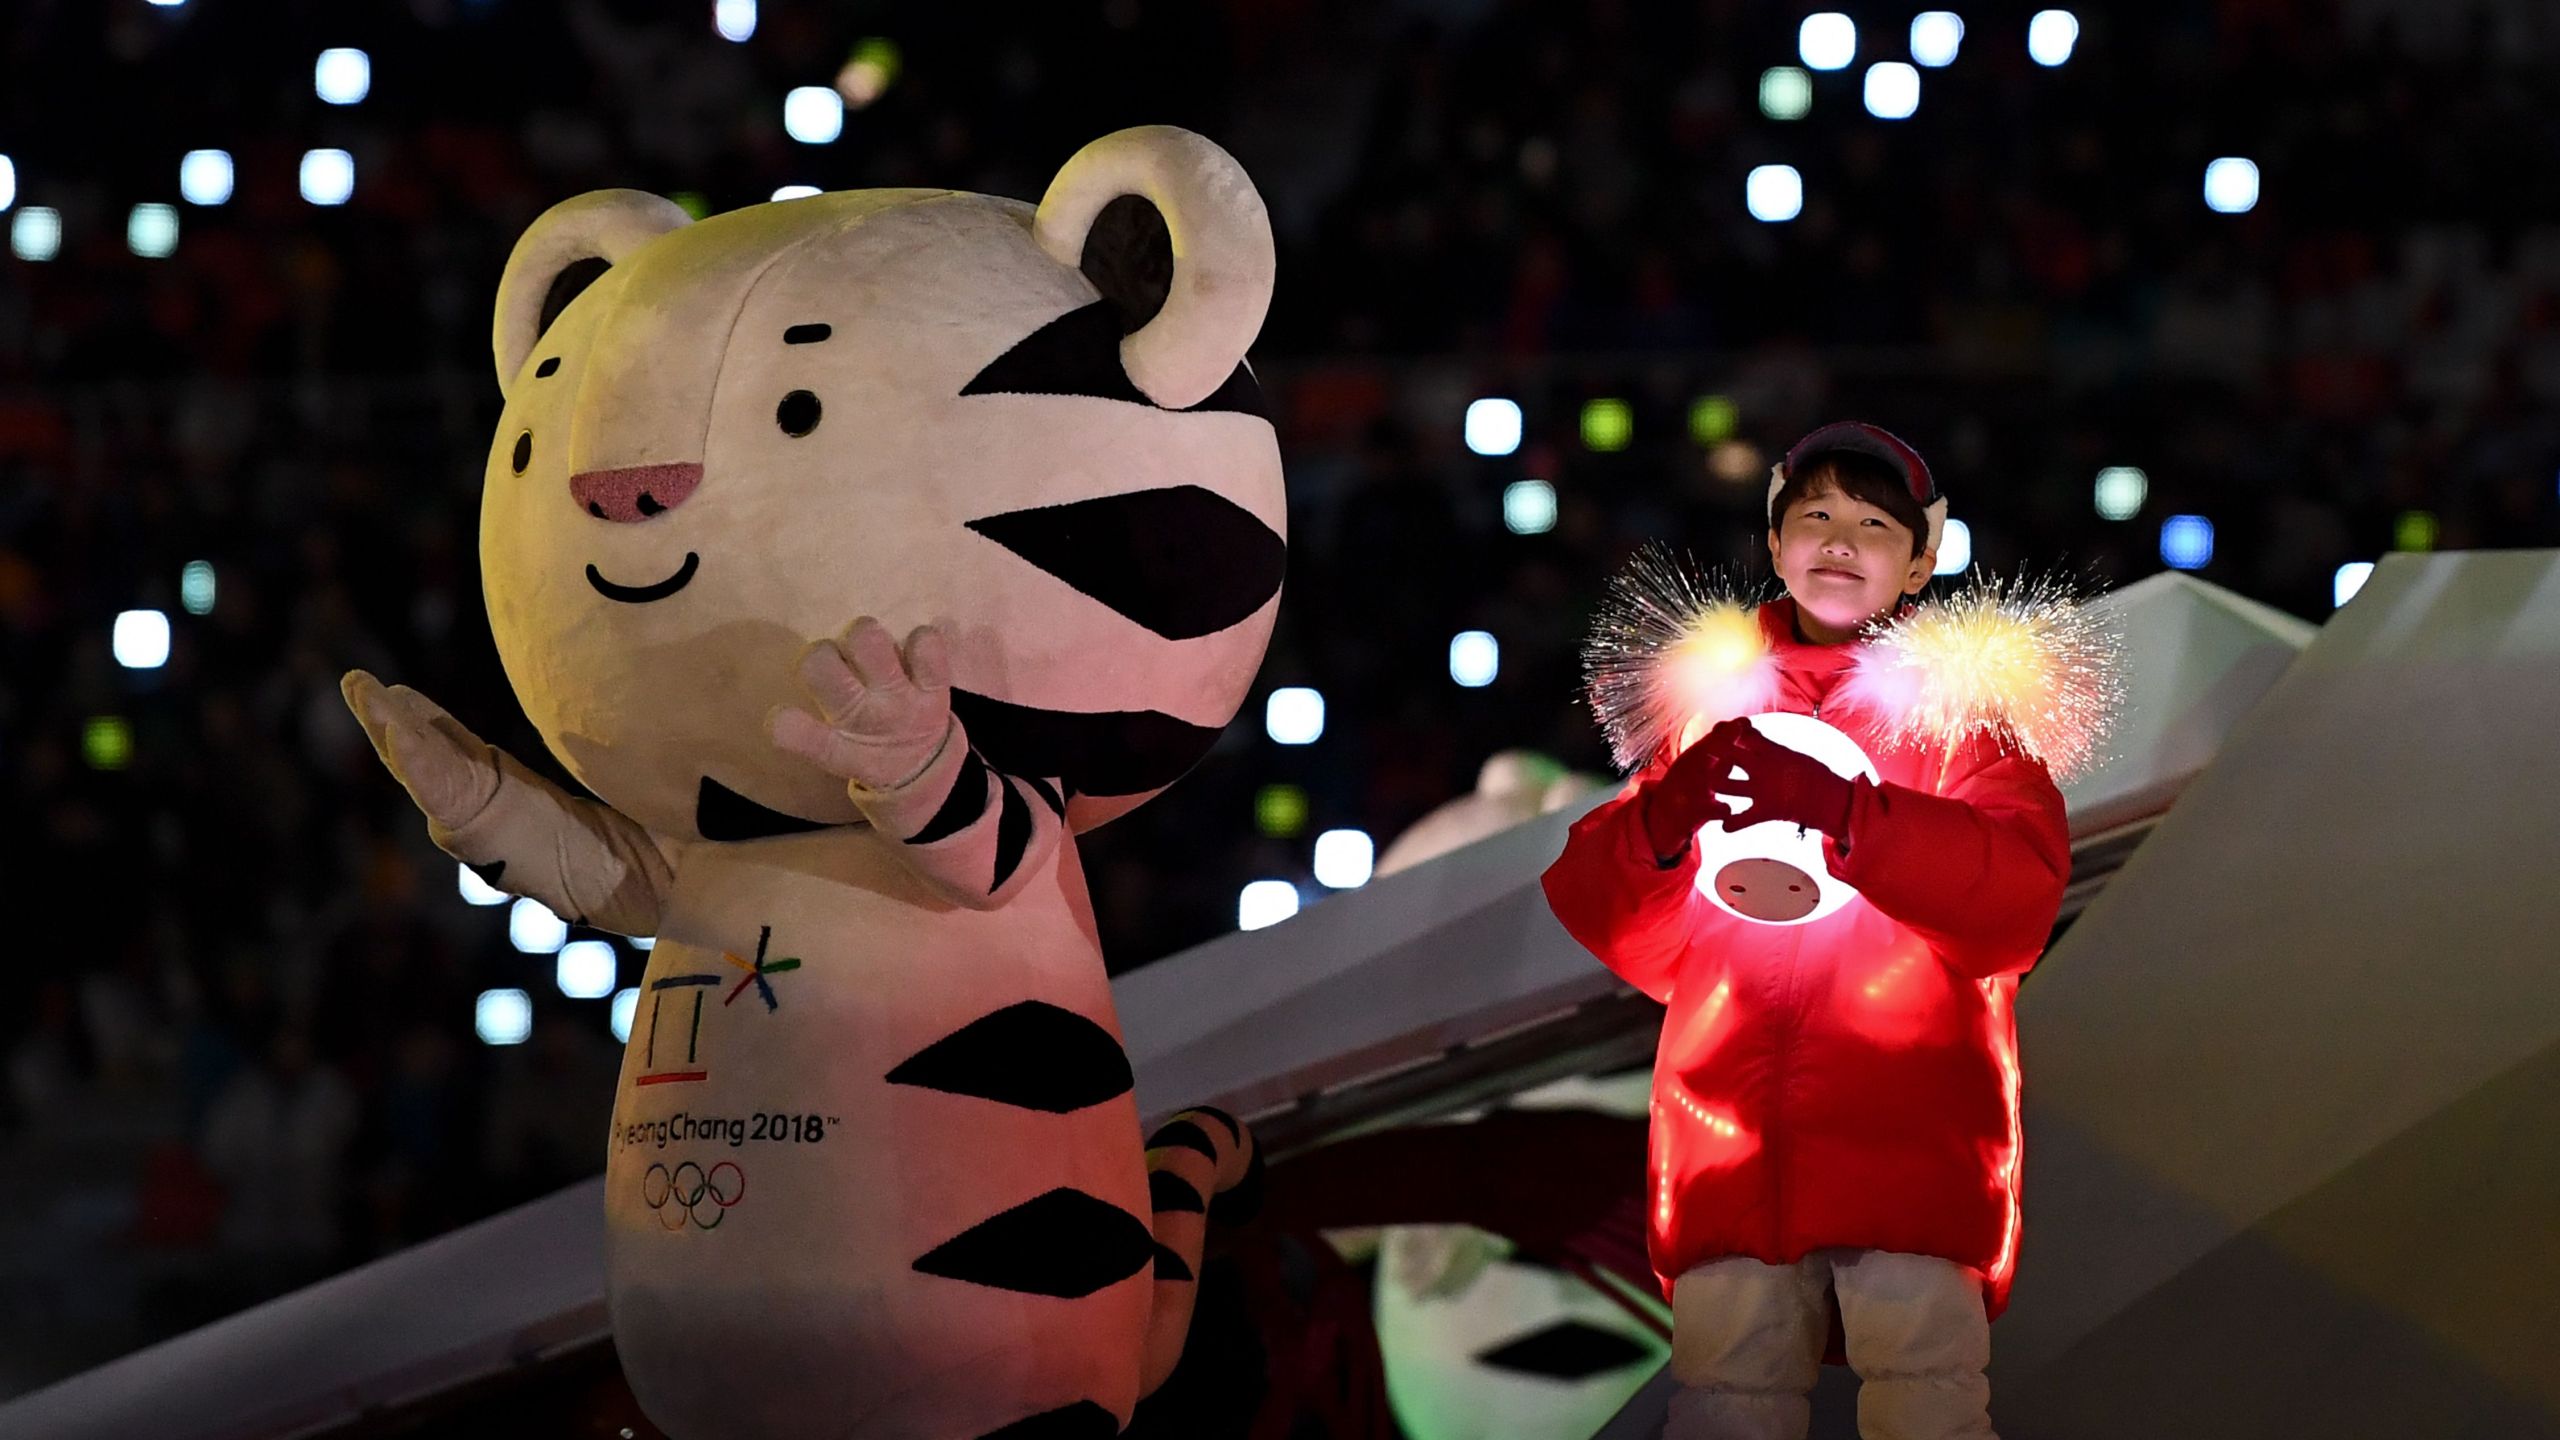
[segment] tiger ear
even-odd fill
[[[1037,209],[1033,238],[1052,259],[1071,268],[1082,265],[1087,237],[1107,207],[1123,196],[1140,196],[1158,211],[1171,241],[1172,273],[1160,309],[1121,341],[1122,366],[1130,381],[1157,406],[1181,410],[1205,400],[1240,364],[1266,315],[1274,284],[1274,244],[1264,203],[1241,167],[1225,150],[1196,133],[1169,126],[1144,126],[1116,132],[1086,145],[1060,169]]]
[[[541,336],[573,299],[610,267],[653,238],[691,223],[691,216],[671,201],[639,190],[615,189],[590,192],[556,204],[537,218],[515,245],[501,277],[493,323],[493,350],[501,393],[507,394]]]

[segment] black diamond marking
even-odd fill
[[[836,822],[811,821],[772,810],[705,776],[699,781],[695,828],[708,841],[743,841],[836,828]]]
[[[484,864],[471,864],[467,866],[479,879],[493,888],[497,888],[507,868],[507,862],[503,859]]]
[[[994,394],[1086,396],[1160,408],[1129,379],[1119,357],[1123,330],[1117,311],[1107,299],[1062,314],[1031,333],[985,367],[959,393],[964,396]],[[1240,362],[1216,391],[1183,413],[1234,412],[1270,419],[1260,388],[1249,368]]]
[[[1130,1092],[1134,1077],[1122,1047],[1103,1026],[1086,1017],[1042,1001],[1026,1000],[989,1013],[925,1047],[886,1073],[886,1082],[989,1100],[1020,1108],[1063,1114],[1120,1097]]]
[[[1575,1381],[1640,1362],[1653,1353],[1629,1337],[1578,1321],[1563,1321],[1480,1353],[1475,1359],[1487,1367],[1559,1381]]]
[[[926,824],[904,842],[913,845],[932,844],[953,835],[977,821],[984,812],[987,796],[986,767],[977,752],[972,748],[946,797]]]
[[[1155,711],[1071,712],[1039,709],[955,689],[950,692],[954,711],[968,731],[973,747],[994,767],[1008,774],[1057,777],[1069,795],[1116,796],[1143,794],[1171,784],[1207,753],[1219,734],[1218,728],[1195,725]]]
[[[1193,639],[1226,629],[1257,613],[1280,589],[1286,571],[1287,545],[1269,525],[1233,502],[1199,485],[1183,484],[1006,512],[965,522],[971,529],[1144,628],[1167,639]]]
[[[979,1440],[1113,1440],[1120,1432],[1119,1422],[1113,1414],[1095,1402],[1081,1401],[1072,1405],[1034,1415],[981,1436]]]
[[[1013,876],[1025,853],[1032,831],[1032,820],[1027,802],[1016,787],[999,776],[1000,808],[992,881],[988,888],[990,894],[999,889]]]
[[[1146,1149],[1177,1148],[1192,1150],[1210,1159],[1214,1165],[1218,1157],[1213,1143],[1207,1133],[1187,1120],[1176,1119],[1163,1126],[1148,1139]]]
[[[1150,1171],[1149,1180],[1151,1210],[1155,1212],[1206,1213],[1206,1204],[1200,1192],[1187,1181],[1171,1171]]]
[[[784,333],[784,344],[795,345],[823,342],[831,336],[831,326],[825,323],[805,323],[788,327]]]
[[[914,1261],[916,1272],[1019,1293],[1077,1299],[1137,1274],[1149,1264],[1155,1241],[1141,1219],[1084,1192],[1062,1186],[980,1223]]]
[[[1154,1277],[1157,1281],[1190,1282],[1196,1279],[1191,1269],[1176,1252],[1159,1243],[1154,1245],[1153,1258]]]
[[[536,378],[546,378],[557,372],[560,367],[561,362],[558,357],[550,357],[542,361],[535,372]]]

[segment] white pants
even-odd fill
[[[1830,1297],[1836,1294],[1850,1367],[1861,1378],[1858,1425],[1864,1440],[1996,1440],[1987,1415],[1988,1326],[1978,1272],[1945,1259],[1878,1250],[1835,1249],[1816,1252],[1793,1265],[1773,1266],[1744,1256],[1719,1259],[1685,1272],[1674,1281],[1671,1371],[1683,1388],[1673,1396],[1664,1440],[1803,1440],[1810,1421],[1810,1399],[1827,1337]]]

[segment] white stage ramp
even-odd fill
[[[2007,1440],[2362,1440],[2517,1440],[2560,1435],[2560,726],[2560,553],[2394,555],[2283,674],[2029,981],[2019,1004],[2027,1096],[2026,1229],[2013,1309],[1994,1331],[1994,1417]]]

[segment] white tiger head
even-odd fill
[[[1106,136],[1068,161],[1039,206],[961,192],[850,191],[759,205],[692,223],[672,202],[635,191],[595,191],[547,211],[517,243],[500,286],[493,337],[505,408],[486,474],[481,551],[492,630],[514,690],[553,751],[598,796],[663,835],[735,840],[860,821],[840,781],[773,748],[763,724],[771,705],[798,700],[792,662],[804,644],[872,614],[898,632],[932,621],[950,635],[956,709],[988,761],[1012,773],[1063,778],[1080,829],[1132,809],[1195,763],[1242,702],[1268,641],[1285,561],[1284,499],[1275,434],[1243,356],[1269,305],[1274,256],[1264,205],[1234,159],[1197,134],[1155,126]]]

